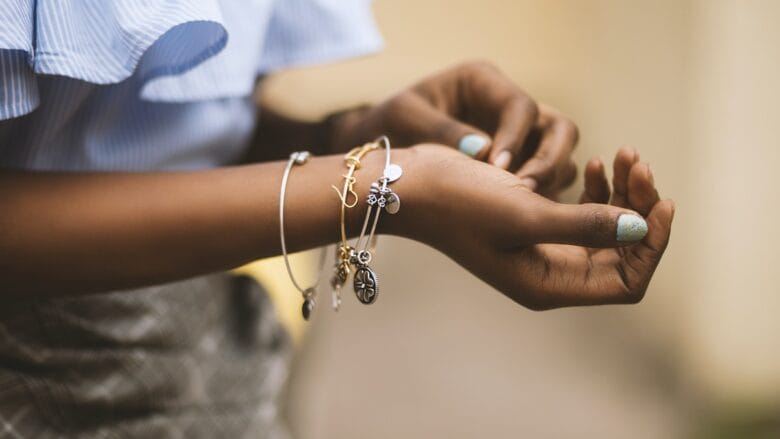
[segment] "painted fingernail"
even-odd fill
[[[494,163],[495,166],[504,169],[508,169],[511,163],[512,159],[512,152],[505,150],[498,155]]]
[[[632,242],[641,240],[647,233],[648,229],[647,224],[644,219],[639,216],[632,214],[621,214],[618,218],[616,239],[620,242]]]
[[[467,134],[461,138],[460,142],[458,147],[460,151],[474,158],[488,143],[488,139],[480,135],[476,134]]]
[[[535,191],[537,187],[537,183],[535,179],[526,177],[521,179],[521,184],[522,184],[532,191]]]

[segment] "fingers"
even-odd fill
[[[389,131],[396,133],[395,137],[400,137],[399,143],[422,143],[426,142],[443,144],[451,146],[472,157],[483,160],[487,155],[491,147],[490,137],[482,130],[451,117],[446,113],[434,107],[423,97],[415,93],[402,93],[386,103],[390,108],[386,111],[394,116],[388,121],[392,124]]]
[[[611,204],[621,207],[629,207],[627,196],[628,188],[628,179],[630,171],[634,164],[639,161],[639,154],[633,148],[623,147],[617,153],[614,161],[613,170],[613,191]]]
[[[648,232],[640,242],[628,247],[622,256],[612,248],[591,253],[585,248],[567,245],[545,244],[533,246],[526,251],[516,265],[523,275],[523,280],[517,287],[517,291],[509,296],[531,309],[540,310],[570,306],[637,303],[643,298],[652,277],[669,242],[674,211],[674,204],[670,199],[655,203],[647,218]]]
[[[526,238],[525,243],[555,243],[570,244],[588,247],[615,247],[635,243],[644,237],[647,232],[647,225],[644,219],[636,213],[627,209],[609,205],[599,204],[583,204],[577,205],[561,204],[542,199],[534,204],[528,203],[526,209],[531,209],[525,214],[530,216],[523,234]]]
[[[562,189],[570,184],[573,180],[571,176],[571,169],[577,169],[570,157],[579,139],[578,129],[574,123],[564,116],[552,110],[544,108],[540,118],[541,140],[534,154],[526,163],[522,165],[517,174],[529,188],[542,193]]]
[[[502,169],[508,169],[521,150],[525,141],[538,118],[538,109],[534,101],[523,95],[516,95],[506,102],[500,112],[500,116],[488,162]]]
[[[569,206],[550,203],[540,210],[548,214],[541,217],[537,231],[543,238],[543,243],[528,247],[522,254],[520,263],[526,272],[525,280],[517,287],[517,301],[533,309],[547,309],[556,307],[640,302],[669,242],[675,206],[671,200],[660,200],[649,165],[639,162],[639,155],[632,149],[624,148],[618,154],[615,161],[615,192],[611,201],[617,205],[587,204]],[[582,202],[604,201],[610,196],[603,165],[598,159],[589,162],[585,170],[585,190],[582,196]],[[585,247],[622,247],[616,248],[589,249]],[[627,208],[637,212],[631,215]]]
[[[616,295],[617,303],[635,303],[642,299],[651,278],[669,242],[675,206],[671,200],[662,200],[653,206],[647,217],[649,231],[643,240],[635,246],[630,247],[628,251],[618,264],[618,269],[623,295]]]
[[[628,191],[627,196],[628,204],[642,215],[647,216],[660,198],[654,185],[655,183],[652,171],[647,163],[637,163],[631,168],[628,178]]]
[[[535,101],[518,87],[498,69],[489,63],[473,62],[463,65],[457,69],[458,77],[456,92],[457,97],[455,105],[450,105],[451,110],[493,133],[493,140],[489,155],[486,157],[488,162],[502,169],[508,169],[521,150],[525,141],[538,119],[539,110]]]
[[[580,198],[580,204],[589,203],[593,203],[608,204],[611,193],[603,162],[599,158],[594,158],[589,161],[585,168],[584,177],[584,190]]]

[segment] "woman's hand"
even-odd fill
[[[422,145],[411,148],[414,154],[401,181],[406,180],[398,192],[405,204],[397,216],[388,220],[388,231],[424,242],[438,249],[518,303],[535,310],[567,306],[638,302],[642,298],[669,240],[674,207],[670,200],[660,200],[649,168],[633,150],[623,149],[615,157],[613,187],[611,192],[601,163],[593,160],[587,165],[582,205],[569,205],[556,203],[530,192],[518,177],[495,167],[473,161],[449,148],[436,145]]]
[[[578,139],[577,128],[569,119],[554,109],[537,103],[492,65],[484,62],[470,62],[432,76],[376,106],[343,113],[333,118],[332,144],[337,147],[350,148],[383,134],[389,135],[395,145],[409,145],[426,142],[444,144],[458,149],[467,155],[516,173],[521,183],[533,191],[552,197],[573,183],[576,173],[576,166],[570,157]]]

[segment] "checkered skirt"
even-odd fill
[[[51,299],[0,304],[0,438],[45,438],[62,437],[95,438],[283,438],[287,436],[280,422],[278,399],[286,379],[290,348],[289,338],[275,319],[272,305],[262,288],[250,278],[221,273],[155,287],[63,299]]]

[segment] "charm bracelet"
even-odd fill
[[[389,185],[399,179],[403,173],[402,169],[399,165],[391,163],[390,142],[386,136],[381,136],[373,144],[382,143],[385,149],[385,164],[382,176],[377,181],[372,183],[366,201],[368,206],[360,234],[355,243],[354,247],[350,247],[347,243],[344,218],[345,198],[342,196],[342,211],[341,222],[342,240],[339,250],[340,261],[338,261],[334,276],[331,282],[334,287],[334,291],[339,290],[345,281],[349,273],[350,266],[354,266],[353,289],[359,301],[366,305],[374,303],[378,296],[379,290],[378,275],[369,265],[372,259],[373,250],[371,246],[382,210],[386,210],[391,214],[397,213],[400,209],[400,197],[390,189]],[[345,197],[346,190],[340,194]]]
[[[358,196],[354,190],[354,185],[356,181],[355,173],[360,167],[361,159],[368,153],[379,148],[378,142],[369,142],[360,147],[354,148],[345,155],[344,161],[348,171],[343,175],[344,184],[342,189],[332,186],[337,193],[341,202],[340,209],[340,242],[337,246],[337,251],[333,275],[330,282],[332,289],[332,305],[334,310],[338,311],[341,303],[341,289],[351,273],[350,255],[353,250],[348,243],[346,229],[346,209],[354,208],[358,203]]]

